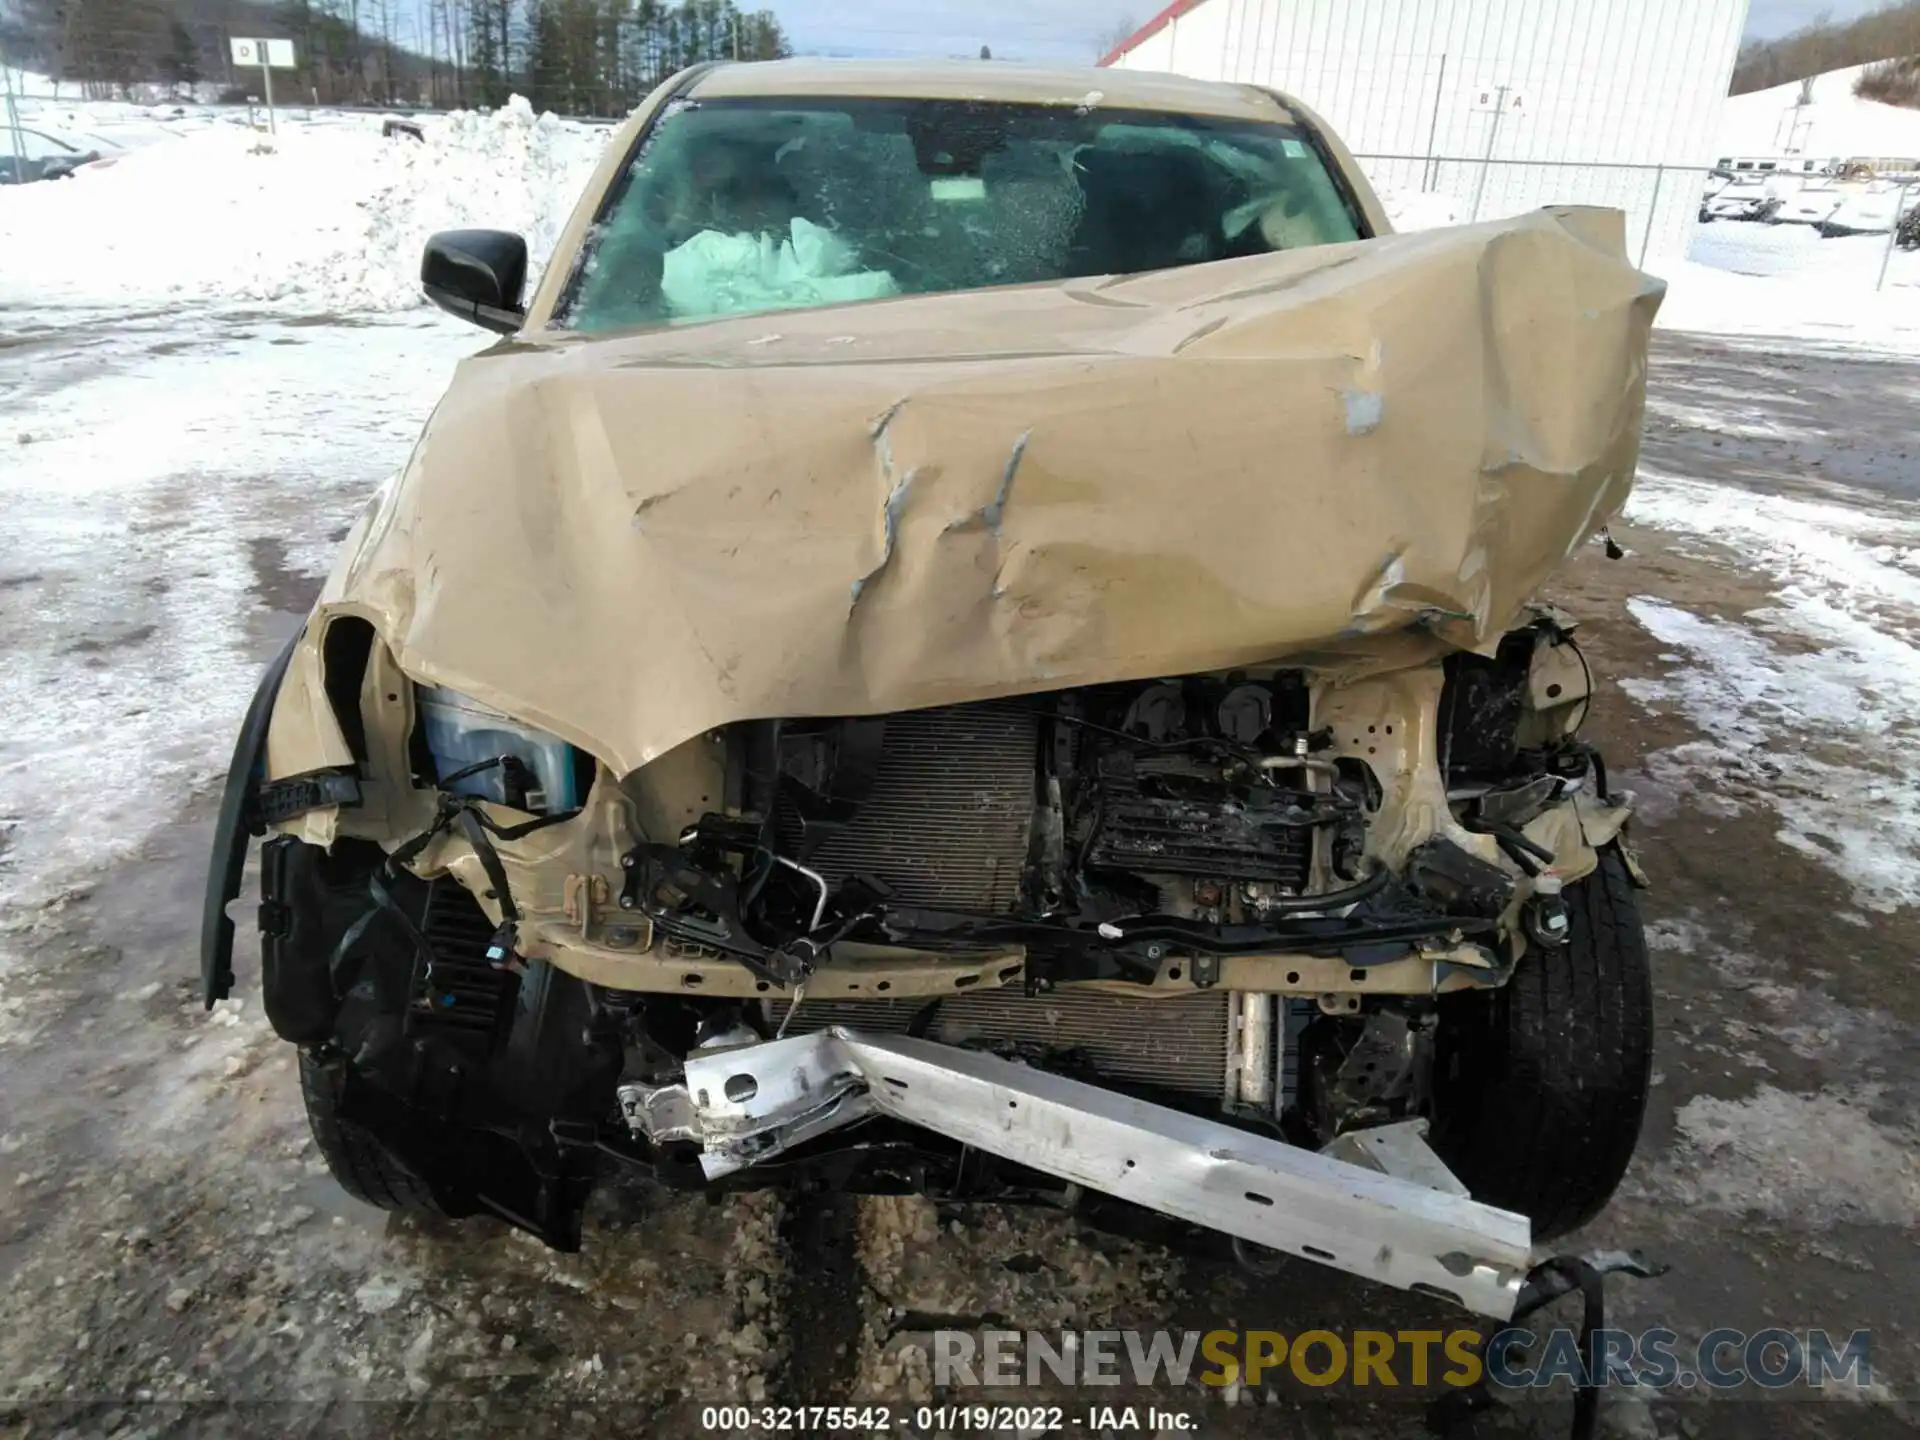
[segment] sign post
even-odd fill
[[[22,184],[27,180],[26,164],[14,92],[13,71],[6,58],[4,46],[0,46],[0,75],[4,75],[6,108],[6,116],[15,164],[15,181]]]
[[[1513,86],[1503,84],[1477,87],[1472,95],[1471,110],[1491,113],[1482,168],[1476,190],[1470,223],[1477,223],[1502,116],[1510,113],[1517,117],[1525,113],[1529,106],[1527,98]]]
[[[268,112],[270,133],[277,134],[277,124],[274,111],[271,72],[273,68],[295,69],[294,47],[292,40],[276,39],[246,39],[236,38],[231,40],[231,58],[236,66],[258,66],[262,74],[265,100]]]
[[[1876,291],[1883,290],[1891,258],[1899,238],[1911,182],[1902,182],[1894,198],[1892,223],[1890,228],[1888,242],[1883,254],[1876,285]]]

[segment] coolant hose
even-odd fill
[[[1345,889],[1308,895],[1276,897],[1263,900],[1257,908],[1262,915],[1313,912],[1344,907],[1369,897],[1383,890],[1392,881],[1391,873],[1382,866],[1359,882]]]

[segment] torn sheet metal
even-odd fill
[[[1471,1311],[1503,1319],[1510,1316],[1529,1263],[1530,1229],[1527,1218],[1385,1172],[1376,1164],[1358,1165],[968,1049],[902,1036],[877,1036],[837,1027],[828,1031],[688,1057],[684,1081],[704,1143],[702,1164],[709,1177],[728,1173],[866,1115],[884,1115],[1032,1168],[1202,1226],[1389,1285],[1447,1296]]]
[[[563,736],[624,774],[710,727],[753,718],[882,713],[1042,690],[1281,661],[1352,673],[1494,644],[1547,573],[1621,508],[1632,485],[1642,419],[1647,335],[1663,286],[1626,263],[1619,213],[1559,209],[1505,221],[1116,278],[881,301],[589,338],[541,330],[464,362],[397,487],[369,512],[322,599],[373,619],[404,670]]]

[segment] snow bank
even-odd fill
[[[390,311],[422,304],[417,278],[421,246],[435,230],[479,226],[515,230],[527,236],[537,275],[611,132],[535,115],[519,97],[490,115],[465,112],[422,120],[426,142],[380,136],[378,117],[357,117],[355,123],[284,121],[275,139],[247,129],[214,128],[139,150],[109,168],[85,170],[68,181],[0,189],[0,303],[100,307],[251,303],[299,312]]]

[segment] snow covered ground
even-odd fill
[[[1823,238],[1812,227],[1723,220],[1696,226],[1686,261],[1648,264],[1670,282],[1659,323],[1665,328],[1716,334],[1788,337],[1846,348],[1920,354],[1920,252],[1889,251],[1886,234]],[[1885,264],[1885,288],[1876,288]]]
[[[1684,660],[1666,677],[1625,679],[1621,685],[1638,703],[1682,714],[1706,737],[1653,756],[1650,772],[1728,815],[1757,804],[1774,814],[1778,839],[1830,868],[1864,910],[1887,913],[1920,903],[1920,507],[1834,486],[1832,500],[1765,494],[1643,470],[1626,518],[1737,554],[1774,589],[1772,602],[1736,620],[1698,615],[1649,595],[1628,602],[1634,621]],[[1750,782],[1733,792],[1715,781],[1728,774]]]
[[[1793,152],[1811,158],[1920,157],[1920,111],[1862,99],[1852,92],[1864,65],[1842,68],[1814,77],[1811,88],[1812,104],[1801,106],[1802,83],[1794,82],[1728,98],[1723,109],[1719,143],[1721,157],[1772,156]]]
[[[55,86],[49,78],[29,72],[13,72],[16,109],[22,126],[97,135],[122,148],[137,148],[210,128],[238,128],[248,124],[245,107],[223,107],[167,96],[156,90],[149,102],[89,101],[80,97],[78,85]]]
[[[1869,356],[1852,347],[1755,338],[1714,344],[1677,341],[1657,351],[1640,477],[1626,514],[1629,522],[1664,533],[1675,551],[1727,569],[1727,582],[1713,609],[1641,594],[1626,603],[1634,622],[1661,643],[1675,669],[1626,681],[1623,688],[1651,712],[1687,718],[1697,737],[1650,758],[1648,772],[1723,813],[1770,815],[1778,839],[1830,869],[1862,912],[1920,906],[1920,468],[1909,440],[1920,367],[1895,356]]]
[[[10,716],[0,748],[0,835],[15,827],[0,870],[0,912],[47,903],[70,883],[137,849],[221,769],[235,720],[256,686],[262,646],[294,625],[311,577],[325,572],[335,541],[380,479],[401,463],[458,358],[483,346],[481,332],[431,312],[341,324],[198,320],[162,313],[61,330],[10,329],[10,399],[0,406],[0,507],[8,517],[0,566],[9,662],[0,668],[0,712]],[[300,494],[314,521],[289,530],[285,497]],[[25,822],[58,813],[57,827]]]

